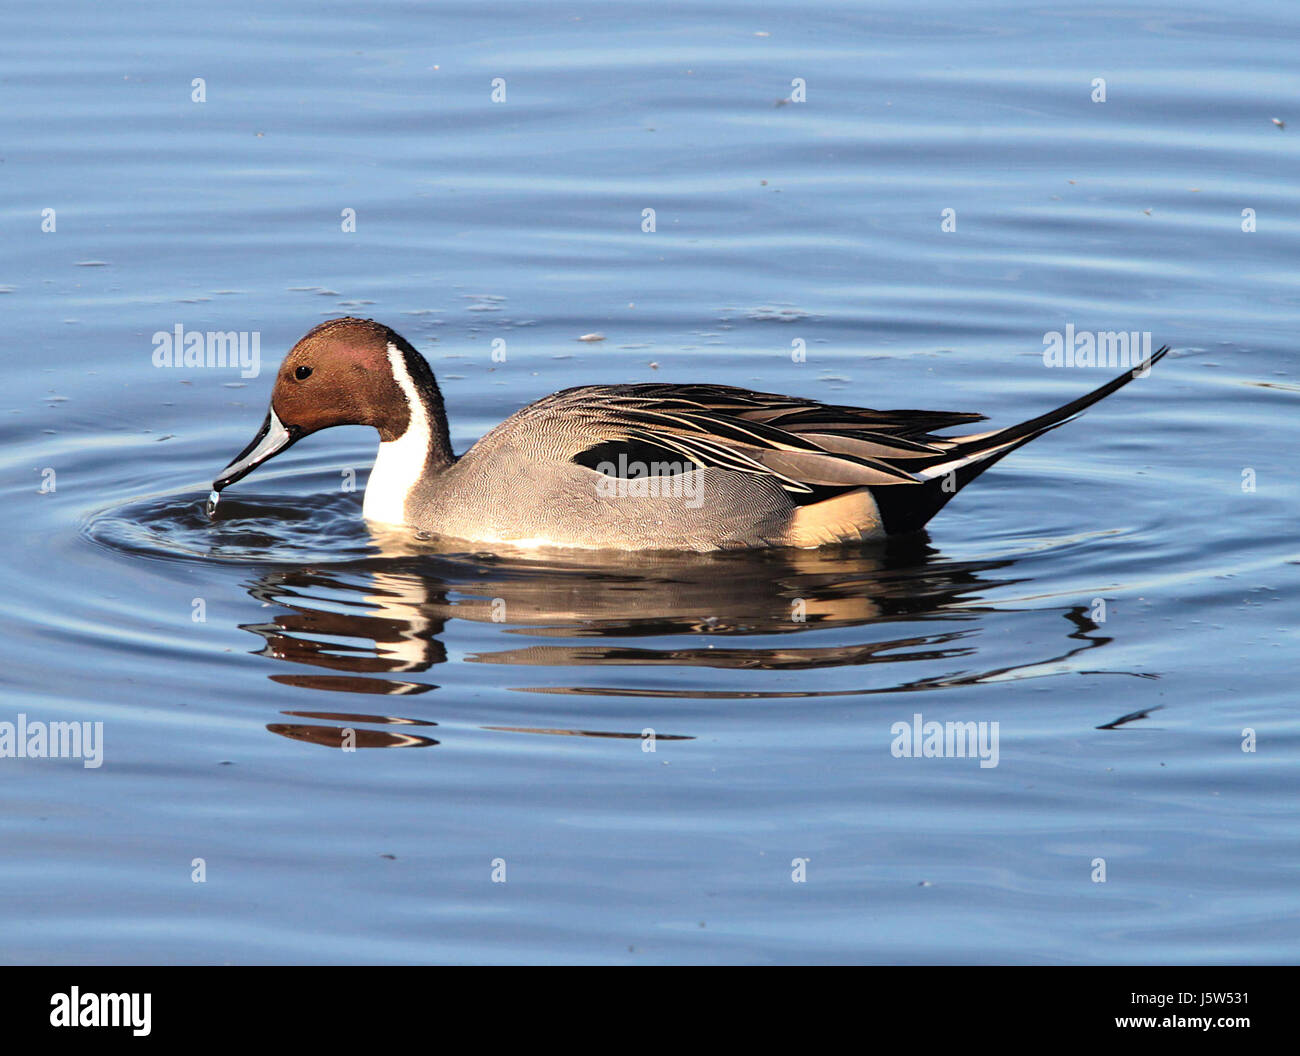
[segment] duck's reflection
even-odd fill
[[[431,738],[382,730],[377,731],[349,726],[339,727],[296,723],[292,724],[276,723],[266,726],[269,731],[291,739],[346,751],[362,748],[425,747],[437,745],[438,741]],[[324,713],[323,717],[347,722],[348,716]],[[369,717],[364,721],[387,722],[392,721],[382,717]]]
[[[945,559],[920,538],[869,549],[740,552],[708,555],[478,555],[442,553],[407,536],[376,535],[379,555],[344,565],[267,572],[249,588],[255,598],[281,611],[269,622],[243,625],[266,642],[260,655],[342,674],[275,673],[274,681],[308,690],[405,696],[429,692],[438,686],[414,677],[449,659],[443,637],[454,620],[499,626],[491,646],[468,651],[465,662],[576,672],[570,680],[509,687],[524,692],[588,696],[702,699],[799,698],[920,691],[1047,674],[1066,669],[1071,657],[1109,642],[1080,606],[1034,611],[1053,622],[1065,616],[1070,630],[1042,655],[998,663],[983,655],[978,636],[992,614],[1021,611],[983,601],[989,594],[1017,583],[1012,560],[957,562]],[[831,685],[811,678],[792,688],[762,688],[714,676],[688,685],[683,670],[809,672],[868,665],[896,665],[868,686]],[[278,723],[267,727],[280,735],[332,747],[344,747],[342,731],[355,721],[375,725],[435,725],[421,720],[316,711],[285,713],[329,720],[342,726]],[[428,746],[438,742],[411,732],[355,730],[354,747]],[[640,738],[643,732],[492,725],[481,730],[552,735]],[[651,677],[602,686],[576,674],[579,669],[657,668]]]

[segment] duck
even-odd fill
[[[1165,345],[1131,370],[1057,409],[1005,428],[950,436],[936,435],[986,420],[979,413],[917,410],[875,410],[718,384],[591,384],[565,389],[524,406],[458,456],[453,451],[442,393],[425,358],[395,330],[373,319],[342,317],[320,323],[294,344],[277,371],[265,420],[253,439],[214,480],[207,510],[213,515],[222,491],[305,437],[332,426],[363,425],[378,431],[379,449],[364,491],[362,516],[378,525],[482,548],[571,548],[625,551],[706,551],[786,547],[807,548],[874,541],[921,530],[962,488],[1011,452],[1071,419],[1152,368],[1170,349]]]

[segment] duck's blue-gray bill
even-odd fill
[[[293,444],[302,435],[296,427],[285,427],[271,409],[254,439],[221,473],[213,483],[213,488],[217,493],[244,477],[259,465]]]

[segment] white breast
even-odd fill
[[[430,426],[427,413],[406,367],[402,353],[394,344],[388,343],[387,352],[393,375],[407,400],[409,411],[408,429],[396,440],[381,443],[367,483],[363,505],[365,519],[399,525],[406,523],[405,508],[407,497],[425,472],[430,444]]]

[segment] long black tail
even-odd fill
[[[1008,454],[1041,435],[1071,420],[1089,407],[1127,384],[1136,377],[1145,376],[1152,366],[1168,353],[1170,346],[1163,346],[1142,363],[1089,393],[1061,407],[1032,419],[1000,430],[954,438],[954,445],[941,461],[918,473],[925,479],[919,484],[895,484],[869,488],[879,508],[886,533],[897,534],[919,530],[963,487]]]

